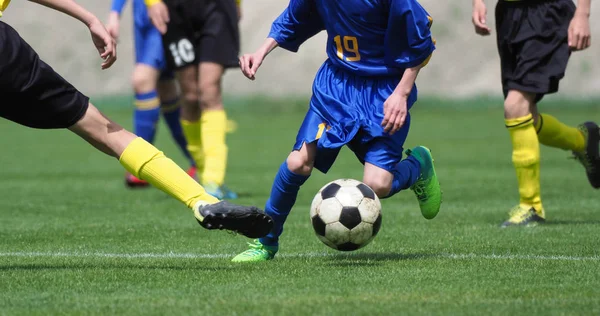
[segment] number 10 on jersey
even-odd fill
[[[352,62],[359,61],[361,58],[360,53],[358,47],[358,41],[356,37],[352,36],[342,36],[338,35],[334,37],[334,41],[336,45],[338,58],[345,61]]]

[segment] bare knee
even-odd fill
[[[364,177],[363,182],[373,190],[379,198],[383,198],[388,196],[391,190],[392,185],[391,181],[389,181],[386,179],[374,177]]]
[[[537,110],[535,104],[535,95],[530,93],[514,90],[510,90],[504,102],[505,118],[512,119],[521,117],[526,116],[534,111],[537,115]]]
[[[221,92],[220,80],[218,81],[202,81],[199,86],[200,106],[202,110],[219,110],[223,108]]]
[[[296,174],[305,175],[310,175],[312,171],[314,163],[313,158],[312,160],[306,152],[300,151],[294,151],[287,157],[287,163],[288,169],[292,172]]]
[[[157,70],[145,65],[136,66],[132,75],[131,80],[133,88],[136,93],[146,93],[152,91],[156,89],[157,79]]]
[[[200,79],[198,88],[200,96],[200,105],[202,110],[219,110],[223,108],[221,93],[221,83],[224,72],[224,67],[220,64],[209,62],[204,62],[199,64]]]

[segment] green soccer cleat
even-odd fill
[[[197,204],[194,208],[194,215],[199,224],[203,227],[210,230],[216,229],[232,231],[243,235],[250,238],[257,238],[266,236],[271,230],[273,226],[273,221],[270,216],[253,206],[250,207],[237,205],[226,201],[222,201],[212,204]]]
[[[412,185],[410,189],[413,190],[418,200],[422,215],[427,219],[433,219],[439,212],[442,200],[442,193],[439,181],[437,177],[431,153],[429,149],[423,146],[418,146],[413,149],[406,150],[406,154],[415,158],[418,160],[421,166],[421,173],[416,182]]]
[[[259,240],[255,240],[251,243],[247,243],[249,244],[249,249],[239,254],[232,259],[232,262],[258,262],[267,261],[273,259],[278,250],[278,246],[267,246],[260,243]]]
[[[543,210],[539,212],[536,211],[535,208],[523,205],[518,205],[512,209],[509,214],[511,217],[500,226],[504,228],[511,226],[521,226],[532,227],[545,222],[545,215]]]
[[[578,126],[585,139],[585,146],[583,150],[578,152],[573,151],[573,157],[581,163],[584,167],[589,181],[592,187],[598,189],[600,188],[600,135],[600,129],[596,123],[592,122],[586,122]]]

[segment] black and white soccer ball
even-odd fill
[[[382,221],[380,200],[372,189],[360,181],[349,179],[340,179],[331,182],[322,187],[313,200],[310,211],[311,222],[317,237],[325,244],[334,249],[342,251],[352,251],[363,247],[372,241],[379,231]]]

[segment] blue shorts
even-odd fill
[[[297,135],[296,142],[293,149],[298,151],[303,144],[317,142],[317,152],[315,160],[315,168],[324,173],[328,171],[334,162],[341,148],[346,144],[351,149],[362,163],[369,163],[389,171],[393,170],[402,158],[403,148],[410,126],[410,114],[407,114],[406,120],[402,128],[392,135],[385,133],[381,124],[383,117],[383,107],[384,103],[399,83],[400,78],[380,77],[361,77],[335,67],[328,59],[319,70],[313,84],[313,93],[310,103],[310,107]],[[416,101],[417,95],[416,87],[413,87],[407,106],[409,110]]]
[[[174,78],[173,72],[166,69],[166,63],[162,41],[162,36],[158,30],[153,26],[148,18],[145,9],[143,13],[135,12],[134,34],[135,48],[135,60],[137,64],[144,64],[159,70],[161,71],[161,79],[170,79]],[[142,14],[146,17],[141,16]]]

